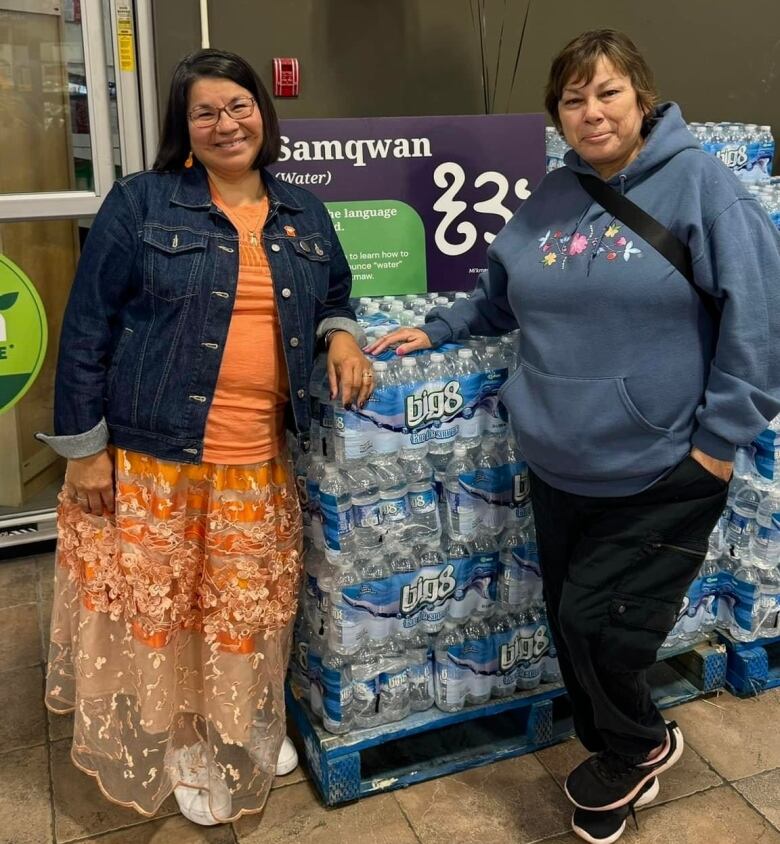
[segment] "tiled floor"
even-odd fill
[[[177,814],[174,800],[167,800],[158,818],[150,820],[105,801],[91,779],[69,764],[69,720],[46,714],[42,702],[44,649],[51,598],[52,555],[0,562],[0,704],[4,716],[0,721],[0,844],[61,844],[78,841],[99,844],[407,844],[528,844],[539,841],[557,844],[579,840],[569,833],[570,808],[560,786],[566,772],[586,754],[575,740],[530,756],[517,758],[370,798],[339,809],[323,809],[302,768],[277,782],[262,816],[208,829],[194,826]],[[686,750],[681,762],[662,779],[660,798],[639,815],[640,832],[630,829],[622,839],[629,844],[780,844],[780,693],[779,689],[752,700],[739,700],[726,693],[690,703],[671,711],[685,732]]]

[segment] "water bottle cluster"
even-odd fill
[[[692,641],[716,628],[723,630],[741,642],[780,636],[780,417],[748,447],[738,449],[726,507],[710,538],[708,550],[701,571],[689,590],[675,626],[665,644],[667,648]]]
[[[514,343],[476,337],[468,346],[375,363],[375,394],[362,413],[329,401],[325,384],[313,384],[317,405],[311,453],[297,456],[298,487],[305,491],[306,573],[290,679],[329,731],[336,733],[393,722],[434,705],[448,712],[560,679],[545,613],[528,485],[528,469],[508,429],[496,395],[514,361]]]
[[[771,176],[775,145],[771,127],[767,125],[760,126],[755,124],[716,122],[699,123],[695,122],[688,124],[688,128],[705,151],[717,157],[743,181],[750,184],[769,184]]]
[[[570,148],[565,140],[554,127],[545,127],[546,163],[546,174],[560,167],[564,166],[563,158]]]
[[[776,228],[780,231],[780,177],[773,177],[768,185],[751,185],[747,188],[757,199],[766,210]]]
[[[776,227],[780,230],[780,178],[771,176],[775,144],[770,126],[753,124],[708,122],[687,124],[689,129],[705,151],[717,157],[747,184],[768,212]],[[563,159],[570,148],[561,135],[552,127],[545,128],[546,153],[546,173],[565,165]]]

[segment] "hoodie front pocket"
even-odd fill
[[[528,460],[556,476],[585,480],[606,480],[636,477],[663,470],[673,462],[671,431],[651,424],[639,411],[629,396],[624,379],[619,377],[593,378],[575,378],[547,374],[523,364],[501,390],[500,397],[509,412],[519,446]]]

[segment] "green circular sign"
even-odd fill
[[[42,301],[29,278],[7,257],[0,255],[0,413],[7,411],[21,399],[33,383],[41,368],[46,353],[48,333],[45,313]]]

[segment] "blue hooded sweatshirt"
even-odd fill
[[[488,266],[470,299],[457,300],[450,309],[436,309],[429,315],[425,329],[434,346],[473,335],[496,335],[520,327],[520,363],[501,391],[519,445],[534,472],[557,489],[587,496],[627,496],[649,487],[684,458],[693,446],[720,460],[733,460],[736,445],[750,442],[780,411],[780,238],[762,207],[723,164],[702,150],[688,130],[677,105],[669,102],[656,109],[653,126],[637,158],[608,182],[677,235],[691,249],[695,284],[715,298],[722,314],[719,329],[712,322],[694,288],[654,248],[597,204],[581,187],[574,173],[597,173],[572,150],[565,157],[566,166],[549,173],[488,248]]]

